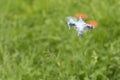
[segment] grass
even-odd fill
[[[57,0],[59,1],[51,0],[1,0],[0,3],[1,7],[0,12],[0,80],[119,80],[120,78],[120,36],[119,38],[120,32],[120,23],[119,25],[120,20],[119,15],[120,11],[119,6],[120,8],[120,1],[116,0],[106,0],[102,1],[96,0],[88,0],[90,1],[84,0]],[[85,33],[83,37],[78,37],[76,30],[68,30],[67,24],[65,18],[65,17],[70,16],[74,16],[77,12],[81,12],[87,14],[89,19],[95,20],[99,23],[98,27],[94,31]]]

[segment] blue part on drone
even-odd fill
[[[71,23],[67,24],[71,27],[76,25],[75,24]]]
[[[82,36],[83,34],[83,32],[79,31],[78,34],[78,36]]]

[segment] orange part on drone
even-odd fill
[[[77,18],[87,18],[87,15],[86,14],[78,13],[76,15]]]
[[[98,23],[96,21],[92,21],[92,20],[87,23],[93,26],[93,28],[97,27]]]

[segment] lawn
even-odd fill
[[[104,1],[96,0],[0,0],[0,80],[120,80],[120,0],[102,0]],[[86,33],[81,37],[79,37],[74,29],[69,30],[67,24],[65,17],[70,16],[75,16],[75,14],[80,12],[81,13],[87,14],[88,18],[86,20],[94,20],[98,22],[98,27],[92,31]]]

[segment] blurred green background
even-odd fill
[[[120,80],[120,0],[105,0],[99,1],[101,0],[0,0],[0,80]],[[77,33],[74,29],[68,30],[67,21],[64,19],[68,16],[75,16],[75,14],[80,12],[87,14],[88,18],[94,20],[98,22],[98,27],[91,32],[85,33],[83,37],[77,37]]]

